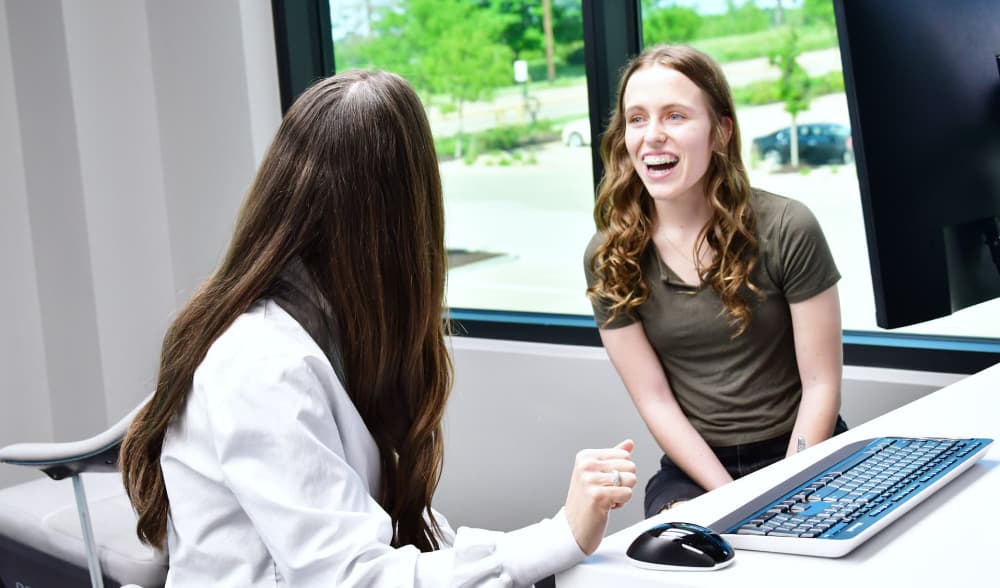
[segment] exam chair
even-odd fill
[[[145,400],[128,415],[103,432],[83,441],[59,443],[20,443],[0,448],[0,463],[37,468],[48,476],[0,490],[0,588],[129,588],[161,588],[164,584],[168,565],[166,555],[141,543],[135,533],[136,517],[127,498],[118,468],[119,449],[127,428]]]

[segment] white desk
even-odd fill
[[[771,466],[605,538],[597,552],[578,565],[556,576],[556,588],[726,587],[755,586],[804,588],[818,586],[836,586],[840,588],[862,588],[884,584],[895,587],[950,586],[1000,586],[996,570],[1000,557],[1000,363]],[[996,439],[987,454],[976,464],[846,556],[836,559],[738,550],[733,565],[715,572],[667,572],[638,569],[626,560],[624,553],[635,536],[657,523],[673,520],[707,525],[786,478],[850,442],[866,438],[890,435],[913,436],[983,437]],[[634,499],[641,500],[641,486]],[[640,472],[642,479],[653,472]]]

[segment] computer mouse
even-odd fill
[[[656,526],[640,534],[632,543],[625,554],[633,564],[642,568],[662,570],[707,571],[720,569],[732,563],[735,553],[730,544],[718,534],[710,529],[696,524],[677,522],[668,522]]]

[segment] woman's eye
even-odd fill
[[[685,117],[679,113],[673,112],[675,113],[670,113],[667,118],[671,121],[676,121],[681,120]]]
[[[635,115],[632,116],[628,118],[628,123],[633,125],[642,123],[644,119],[641,116]]]

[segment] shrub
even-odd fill
[[[511,151],[521,147],[559,140],[559,134],[556,130],[553,122],[548,119],[529,124],[500,126],[473,133],[464,133],[463,160],[470,165],[475,162],[477,157],[484,153],[496,151]],[[456,136],[435,137],[435,147],[439,160],[446,161],[454,159]]]
[[[782,27],[739,35],[733,35],[699,39],[691,42],[692,45],[705,52],[721,63],[769,56],[778,52],[787,33],[787,27]],[[838,41],[836,28],[827,26],[805,27],[798,30],[799,36],[799,47],[802,52],[837,47]]]
[[[782,101],[779,90],[778,82],[776,80],[755,82],[732,89],[735,104],[749,106],[773,103]],[[843,92],[845,88],[841,71],[832,71],[820,76],[810,78],[811,96],[815,96]]]

